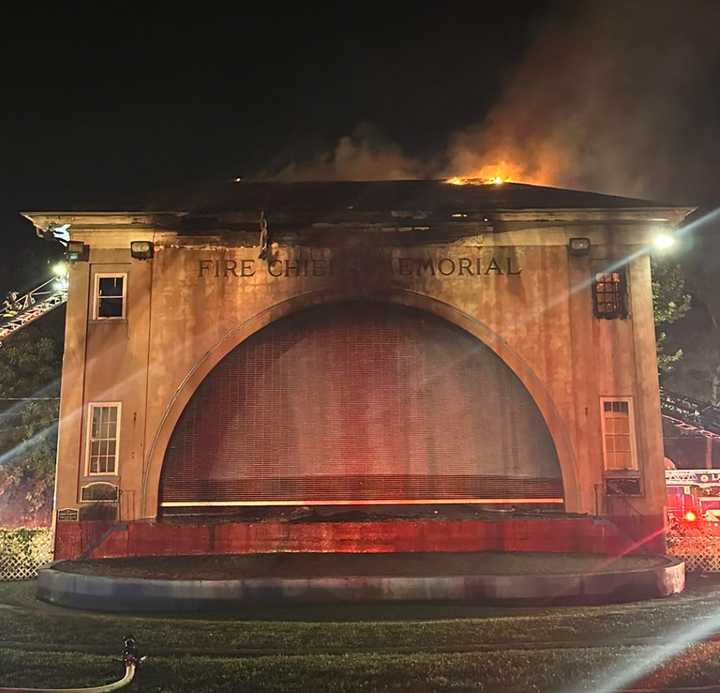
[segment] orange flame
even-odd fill
[[[500,176],[495,176],[490,178],[484,179],[477,177],[465,177],[453,176],[445,180],[448,184],[457,185],[500,185],[507,182],[511,182],[509,178],[504,178]]]
[[[499,163],[482,165],[470,169],[466,175],[449,177],[445,181],[451,184],[492,184],[497,185],[508,182],[524,183],[534,185],[550,185],[554,180],[555,176],[551,171],[554,166],[531,172],[524,166],[504,160]]]
[[[471,131],[457,136],[451,146],[448,175],[461,179],[487,183],[512,182],[546,186],[561,185],[568,182],[568,175],[571,171],[571,158],[567,152],[553,143],[548,142],[526,149],[514,142],[509,142],[507,137],[492,138],[492,132],[480,134]]]

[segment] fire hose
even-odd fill
[[[122,662],[125,668],[125,673],[121,679],[107,684],[97,686],[78,688],[14,688],[0,687],[0,693],[107,693],[121,689],[131,683],[145,657],[140,657],[136,642],[132,636],[126,636],[123,640]]]

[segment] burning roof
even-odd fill
[[[171,212],[197,215],[230,212],[256,212],[261,209],[290,214],[295,213],[331,214],[359,212],[422,211],[431,214],[451,214],[457,212],[481,212],[487,210],[564,210],[597,209],[601,210],[679,208],[675,205],[582,191],[507,182],[457,178],[445,180],[411,180],[330,182],[324,181],[291,183],[232,179],[218,183],[197,186],[130,198],[119,195],[113,199],[75,200],[62,205],[35,207],[36,210],[72,212]]]

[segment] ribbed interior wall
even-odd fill
[[[351,303],[315,308],[275,322],[241,343],[216,366],[191,398],[174,431],[166,455],[161,482],[161,503],[305,501],[309,502],[391,501],[562,497],[562,484],[555,450],[540,412],[519,380],[490,349],[460,328],[421,311],[379,304]]]

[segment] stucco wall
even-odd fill
[[[208,372],[241,341],[275,319],[312,305],[365,297],[421,308],[459,325],[493,349],[518,376],[537,403],[555,443],[565,486],[566,510],[574,512],[661,515],[664,498],[661,439],[648,259],[642,254],[631,261],[628,270],[631,313],[629,320],[604,321],[593,318],[590,273],[609,258],[630,255],[633,245],[603,246],[604,229],[557,226],[538,230],[527,224],[523,230],[443,245],[409,246],[370,242],[358,232],[324,248],[278,247],[271,267],[257,259],[258,247],[243,247],[219,238],[183,238],[146,229],[143,236],[156,240],[155,257],[149,261],[130,260],[128,245],[138,235],[119,229],[108,235],[78,228],[73,235],[91,244],[90,263],[78,262],[71,269],[61,414],[57,508],[78,507],[78,486],[85,482],[85,450],[88,402],[123,401],[119,480],[122,489],[121,518],[130,520],[156,516],[159,477],[167,443],[187,401]],[[602,493],[603,472],[599,397],[633,396],[638,454],[645,495],[611,503]],[[113,324],[88,321],[93,272],[128,272],[128,319]],[[590,235],[594,239],[592,256],[569,256],[566,241],[571,235]]]

